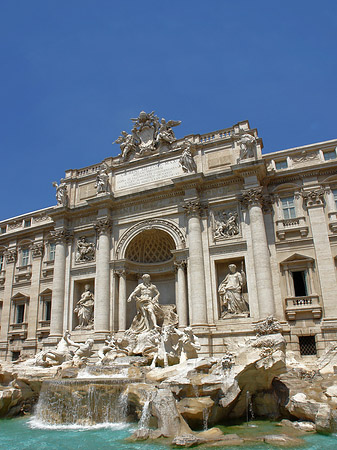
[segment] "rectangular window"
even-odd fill
[[[276,161],[275,164],[276,170],[284,169],[288,168],[287,160],[283,160],[281,161]]]
[[[294,202],[294,197],[287,197],[281,199],[283,214],[284,219],[296,218],[296,214]]]
[[[315,336],[299,336],[299,340],[300,352],[301,355],[316,355],[317,353],[315,338]]]
[[[49,246],[49,259],[50,261],[54,261],[55,259],[55,243],[51,243]]]
[[[293,271],[292,274],[294,287],[295,297],[300,297],[307,296],[308,292],[306,280],[306,275],[305,271]]]
[[[29,263],[29,249],[22,249],[22,256],[21,265],[23,266],[27,266]]]
[[[25,219],[24,222],[24,227],[30,227],[31,225],[31,219]]]
[[[3,234],[7,233],[6,232],[6,226],[2,226],[0,229],[0,233]]]
[[[46,300],[44,303],[44,320],[46,321],[50,321],[51,315],[51,300]]]
[[[330,151],[324,152],[324,160],[326,161],[336,159],[336,151],[334,150],[335,151]]]
[[[0,254],[0,271],[3,270],[3,263],[4,259],[3,254]]]
[[[20,324],[24,322],[24,316],[25,308],[25,304],[17,304],[16,307],[16,318],[15,323]]]

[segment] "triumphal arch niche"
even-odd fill
[[[180,326],[186,326],[188,321],[186,282],[186,264],[185,253],[186,241],[183,233],[176,224],[167,220],[153,219],[143,221],[127,230],[118,242],[116,253],[116,271],[119,276],[119,306],[123,305],[128,292],[132,291],[141,281],[143,274],[149,274],[153,282],[157,287],[160,293],[160,305],[169,305],[178,314]],[[136,313],[135,304],[130,302],[126,304],[125,312],[125,319],[120,309],[120,332],[124,327],[129,328]]]

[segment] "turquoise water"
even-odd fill
[[[126,442],[125,439],[133,432],[135,428],[131,426],[123,424],[107,424],[88,428],[76,426],[78,427],[53,426],[41,428],[41,425],[32,419],[21,418],[6,420],[0,420],[0,450],[7,450],[122,450],[164,450],[172,448],[162,444],[151,444],[146,442],[132,443]],[[296,448],[306,450],[337,450],[337,436],[325,436],[313,434],[305,436],[306,445]],[[234,447],[224,447],[229,450],[241,448],[247,450],[279,450],[281,447],[275,447],[265,444],[257,444],[257,445]],[[267,432],[271,432],[270,426],[266,424]],[[227,432],[235,432],[234,426]],[[278,433],[282,432],[278,427]],[[200,450],[203,447],[196,447]]]

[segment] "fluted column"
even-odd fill
[[[186,327],[188,324],[188,311],[187,307],[186,286],[186,275],[185,273],[186,261],[180,260],[175,262],[176,271],[177,293],[176,306],[179,323],[179,327],[182,328]]]
[[[1,354],[2,358],[5,359],[7,348],[8,343],[7,339],[8,337],[9,325],[11,321],[11,308],[12,288],[14,276],[15,268],[15,264],[17,257],[17,251],[16,246],[8,249],[4,252],[5,262],[6,262],[5,269],[5,282],[3,294],[3,300],[1,322],[0,346]]]
[[[119,292],[118,299],[118,330],[121,331],[125,331],[126,329],[126,314],[127,308],[126,301],[127,303],[126,294],[126,271],[124,270],[119,270],[115,272],[119,275],[119,287],[118,294]]]
[[[31,245],[32,263],[32,273],[29,305],[28,324],[27,339],[24,346],[27,346],[27,341],[31,341],[30,345],[34,346],[36,339],[36,333],[38,322],[39,289],[42,259],[43,254],[44,246],[43,242],[36,242]]]
[[[308,212],[316,257],[316,264],[318,271],[324,307],[325,318],[332,318],[336,319],[337,315],[336,306],[336,298],[337,284],[334,260],[329,239],[329,232],[324,211],[324,190],[320,188],[307,190],[302,193]]]
[[[53,277],[52,298],[51,312],[50,331],[50,337],[60,337],[63,333],[64,300],[65,292],[65,268],[66,264],[67,242],[70,236],[69,232],[65,229],[59,229],[50,233],[55,242],[55,248],[54,271]]]
[[[189,287],[192,309],[192,315],[191,319],[192,325],[199,326],[207,325],[206,291],[205,282],[204,260],[203,257],[202,236],[201,232],[200,215],[203,208],[198,200],[194,201],[189,201],[184,204],[184,207],[188,217],[188,230],[189,254],[190,276],[190,283]]]
[[[96,267],[96,281],[95,298],[94,321],[94,325],[95,333],[105,333],[109,332],[110,312],[109,314],[110,300],[110,240],[111,220],[107,218],[100,218],[96,223],[95,227],[97,231],[98,237]]]
[[[263,199],[262,192],[262,188],[255,188],[253,189],[242,191],[242,203],[248,208],[249,214],[252,242],[253,255],[255,271],[260,318],[262,319],[275,313],[274,296],[273,292],[271,268],[270,255],[267,240],[262,208]]]

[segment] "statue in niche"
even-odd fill
[[[128,134],[126,131],[122,131],[121,135],[114,143],[120,144],[121,153],[122,157],[123,160],[127,160],[128,156],[133,151],[137,152],[138,148],[139,141],[135,133],[136,129],[134,127],[132,130],[132,134]]]
[[[95,256],[95,244],[87,241],[86,237],[83,236],[79,238],[77,242],[77,246],[75,258],[77,262],[90,261],[94,260]]]
[[[97,194],[101,193],[105,193],[108,192],[109,177],[107,172],[107,168],[106,166],[102,166],[100,169],[98,174],[97,174],[95,186],[97,190]]]
[[[150,275],[144,274],[142,277],[142,283],[138,285],[130,295],[127,301],[129,302],[133,300],[136,302],[137,314],[131,326],[130,330],[137,332],[147,331],[159,328],[157,323],[157,319],[156,315],[162,312],[158,302],[160,294],[157,288],[151,281]]]
[[[246,278],[245,273],[242,268],[239,273],[235,264],[229,264],[229,272],[225,278],[220,284],[218,290],[220,297],[221,305],[222,309],[221,314],[221,318],[231,315],[242,315],[240,314],[249,315],[249,307],[248,303],[244,299],[242,291],[243,287],[246,283]]]
[[[191,143],[188,139],[184,139],[182,146],[183,152],[179,160],[179,162],[182,168],[185,173],[191,172],[195,172],[197,171],[197,167],[192,155],[191,148]]]
[[[81,296],[80,300],[78,301],[74,310],[78,317],[79,325],[74,329],[92,329],[94,320],[94,296],[90,289],[90,285],[87,284],[84,291]]]
[[[234,236],[239,234],[239,229],[238,216],[237,212],[231,211],[227,212],[221,211],[215,213],[211,210],[211,219],[214,236],[215,239],[226,238],[230,238]]]
[[[56,189],[56,195],[57,203],[58,205],[67,206],[68,204],[68,200],[67,187],[65,182],[63,180],[58,186],[58,183],[54,181],[52,184]]]

